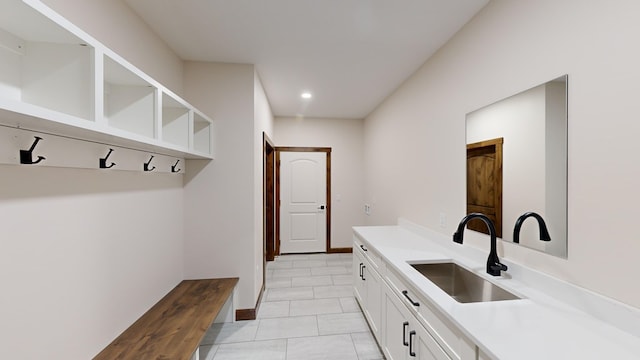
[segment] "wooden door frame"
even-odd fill
[[[263,152],[264,156],[263,161],[263,224],[264,250],[264,258],[265,266],[267,261],[273,261],[275,256],[275,213],[274,215],[275,207],[275,147],[267,134],[263,132]]]
[[[280,256],[280,152],[322,152],[326,153],[326,253],[341,252],[345,252],[340,249],[332,249],[331,246],[331,164],[331,147],[283,147],[279,146],[275,148],[275,160],[276,164],[275,169],[276,174],[275,185],[276,206],[275,213],[275,254]]]

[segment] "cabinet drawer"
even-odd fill
[[[354,236],[354,252],[359,251],[367,259],[378,273],[382,274],[385,266],[380,255],[379,255],[373,250],[368,246],[363,243],[357,236]]]
[[[408,286],[406,282],[399,277],[395,271],[389,269],[386,273],[386,279],[396,294],[406,305],[414,310],[414,315],[417,315],[418,310],[420,306],[424,302],[410,286]]]
[[[461,359],[462,357],[463,346],[466,345],[462,339],[462,335],[455,326],[441,316],[424,301],[423,301],[418,311],[418,317],[425,325],[427,329],[453,359]]]

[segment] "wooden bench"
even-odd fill
[[[184,280],[143,315],[96,356],[94,360],[133,359],[137,360],[146,359],[188,360],[197,359],[196,352],[205,334],[232,293],[239,278],[226,278],[223,279]]]

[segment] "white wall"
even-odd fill
[[[182,74],[183,61],[156,34],[121,0],[94,0],[88,1],[66,0],[43,0],[43,2],[68,20],[162,84],[177,94],[181,95],[183,91]]]
[[[254,185],[253,189],[254,197],[254,241],[255,283],[254,298],[257,299],[261,290],[263,283],[263,264],[266,251],[264,237],[264,212],[263,210],[265,202],[264,183],[264,155],[263,132],[272,140],[273,134],[274,119],[269,102],[258,73],[254,70],[254,181]]]
[[[256,173],[256,146],[254,102],[254,67],[250,65],[192,62],[186,62],[184,80],[186,95],[194,105],[214,118],[214,161],[188,160],[185,182],[185,274],[186,278],[239,277],[238,293],[240,309],[255,308],[257,279],[262,277],[261,269],[262,261],[256,265],[257,234],[263,229],[256,229],[255,213],[261,213],[261,208],[255,208],[260,195],[255,193],[256,175],[262,180],[262,172]]]
[[[0,170],[0,216],[2,223],[0,262],[3,288],[0,300],[1,333],[0,358],[43,359],[88,359],[94,356],[149,308],[183,279],[183,176],[120,171],[106,171],[43,167],[34,168],[1,165]],[[158,38],[120,1],[101,0],[97,1],[44,0],[49,6],[153,77],[179,93],[182,89],[182,61]]]
[[[640,271],[640,243],[631,225],[635,220],[640,194],[637,190],[638,162],[640,123],[633,120],[640,110],[637,97],[640,92],[640,48],[631,45],[640,33],[640,24],[634,15],[640,13],[640,3],[628,0],[608,2],[569,0],[561,1],[542,0],[538,1],[493,1],[365,120],[365,144],[366,198],[375,204],[369,224],[394,223],[399,216],[450,235],[465,212],[465,114],[488,104],[564,74],[568,74],[569,149],[568,214],[569,258],[565,260],[506,243],[501,244],[499,251],[502,256],[635,306],[640,308],[640,292],[629,286]],[[465,245],[488,249],[488,239],[465,239]],[[448,214],[445,228],[439,227],[439,212]]]
[[[0,359],[88,359],[93,357],[143,313],[176,285],[183,277],[182,236],[183,199],[182,177],[171,174],[144,174],[140,172],[109,171],[0,165],[0,216],[2,227],[0,262],[2,293],[0,297]]]
[[[287,118],[278,117],[275,121],[274,136],[273,140],[276,146],[332,147],[331,159],[332,193],[332,213],[331,242],[332,248],[350,248],[352,244],[352,232],[351,227],[365,224],[363,185],[365,181],[363,163],[364,158],[363,151],[363,120],[343,119]]]

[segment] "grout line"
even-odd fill
[[[354,351],[358,360],[362,359],[361,358],[356,346],[355,342],[355,338],[354,340],[353,335],[355,333],[350,333],[349,335],[351,339],[353,348],[354,348]]]
[[[289,352],[289,339],[287,339],[289,338],[285,339],[285,360],[287,360],[289,357],[288,350]]]

